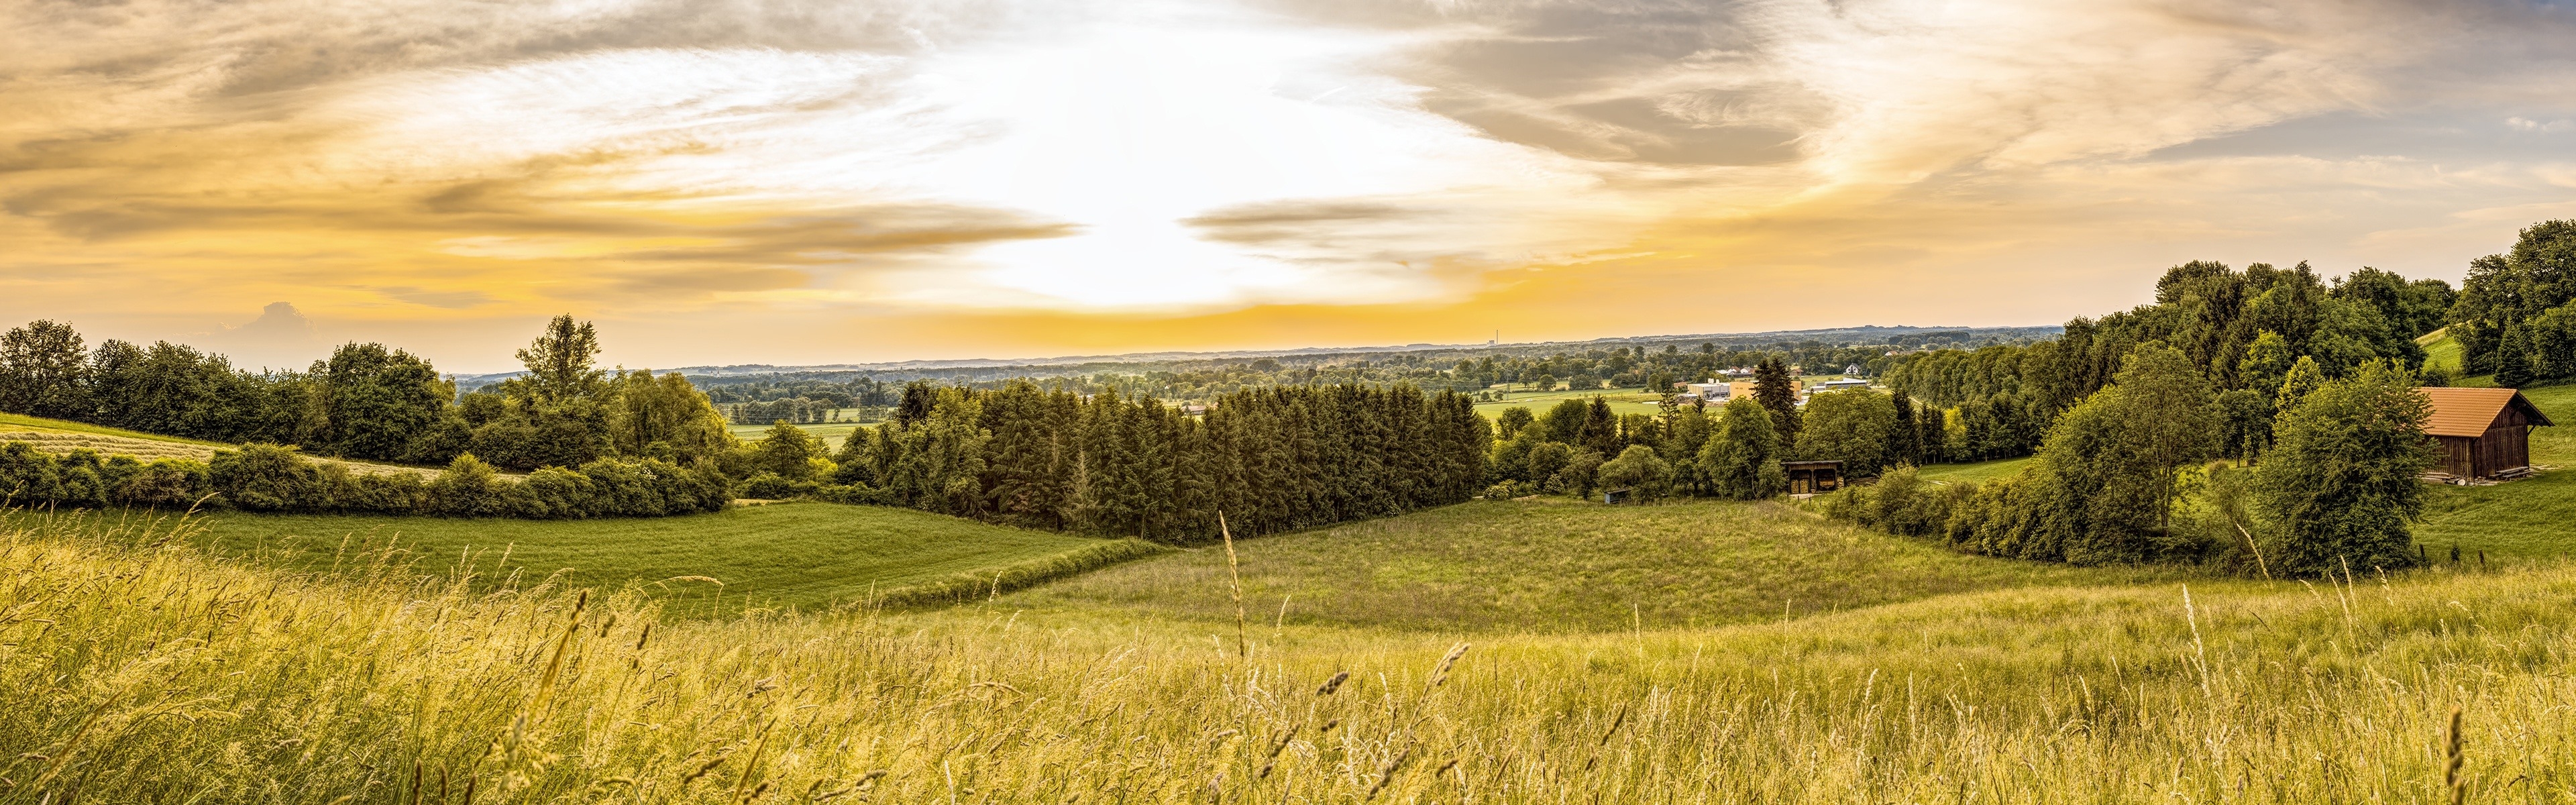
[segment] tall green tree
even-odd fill
[[[2408,523],[2421,516],[2425,492],[2418,476],[2437,459],[2422,426],[2431,411],[2428,400],[2415,390],[2412,375],[2399,366],[2375,362],[2347,378],[2326,382],[2303,396],[2282,415],[2275,429],[2279,441],[2254,479],[2257,502],[2269,525],[2275,565],[2297,574],[2330,573],[2347,565],[2356,571],[2409,566],[2414,560]]]
[[[1774,433],[1782,444],[1794,444],[1801,426],[1798,405],[1798,379],[1791,375],[1786,365],[1778,357],[1766,357],[1756,366],[1754,399],[1771,415]]]
[[[1534,415],[1525,407],[1513,407],[1503,410],[1496,418],[1496,428],[1500,439],[1507,441],[1513,439],[1522,429],[1530,426],[1535,420]]]
[[[380,344],[351,342],[335,349],[318,374],[321,382],[324,425],[322,448],[345,457],[393,461],[410,455],[413,441],[429,434],[447,414],[453,398],[453,386],[443,381],[428,360]]]
[[[526,369],[525,386],[527,396],[541,406],[552,406],[572,400],[598,398],[605,390],[605,372],[595,367],[595,359],[601,349],[595,328],[590,321],[576,322],[570,314],[554,316],[529,347],[515,353]]]
[[[1885,455],[1889,465],[1919,466],[1926,463],[1918,407],[1907,392],[1900,389],[1889,392],[1889,402],[1894,414],[1894,423],[1887,436]]]
[[[817,476],[816,459],[824,459],[829,452],[822,440],[783,420],[772,425],[760,440],[746,446],[750,453],[748,467],[751,471],[774,473],[791,480],[808,480]]]
[[[1814,394],[1802,414],[1803,428],[1797,438],[1795,454],[1802,460],[1838,460],[1844,462],[1843,471],[1853,477],[1875,477],[1888,462],[1887,447],[1896,424],[1897,413],[1888,395],[1874,390],[1860,388]]]
[[[2151,479],[2157,503],[2155,523],[2159,530],[2169,530],[2172,510],[2181,497],[2180,475],[2184,468],[2205,460],[2216,453],[2219,421],[2213,394],[2203,376],[2184,352],[2152,341],[2131,352],[2114,382],[2124,390],[2125,419],[2134,453]]]
[[[0,411],[55,418],[84,419],[89,412],[83,380],[88,356],[81,337],[69,324],[40,319],[0,334]]]
[[[1786,488],[1786,476],[1780,460],[1781,449],[1770,411],[1755,400],[1740,398],[1728,402],[1715,432],[1697,457],[1712,493],[1721,497],[1745,500],[1768,498]]]

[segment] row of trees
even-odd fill
[[[1918,481],[1909,467],[1836,498],[1830,511],[1898,534],[1941,537],[1962,550],[1983,554],[2084,564],[2220,560],[2266,574],[2310,575],[2344,568],[2403,567],[2416,562],[2407,523],[2421,513],[2424,492],[2417,476],[2436,459],[2422,427],[2428,412],[2412,371],[2392,361],[2374,361],[2335,379],[2287,388],[2270,429],[2279,438],[2255,468],[2204,463],[2221,451],[2219,394],[2182,351],[2154,342],[2135,349],[2115,381],[2059,417],[2033,463],[2018,476],[1982,484],[1938,486]],[[2208,505],[2181,505],[2196,486]]]
[[[2026,455],[2039,448],[2049,422],[2111,382],[2138,345],[2155,342],[2176,350],[2210,382],[2220,410],[2211,426],[2221,435],[2221,455],[2246,458],[2268,449],[2281,386],[2304,365],[2321,379],[2342,378],[2374,362],[2394,362],[2427,383],[2447,383],[2449,375],[2427,366],[2425,352],[2412,338],[2439,325],[2457,295],[2441,280],[2409,280],[2368,267],[2328,282],[2303,263],[2285,270],[2257,262],[2238,272],[2221,263],[2197,261],[2170,268],[2157,283],[2157,303],[2095,319],[2071,320],[2060,339],[2025,345],[1901,355],[1882,376],[1885,385],[1931,405],[1949,409],[1955,426],[1943,457],[1955,460],[1982,460]]]
[[[0,411],[80,421],[159,434],[237,443],[295,444],[309,454],[440,466],[467,452],[507,470],[578,466],[603,458],[653,458],[680,465],[719,458],[737,446],[708,398],[678,374],[602,370],[594,364],[599,345],[593,325],[559,315],[519,357],[528,370],[524,375],[463,395],[424,358],[374,343],[346,343],[304,372],[248,371],[233,367],[225,357],[166,342],[143,346],[111,339],[87,350],[70,325],[40,320],[0,334]]]
[[[211,461],[173,458],[144,462],[130,456],[102,456],[86,449],[58,455],[39,452],[26,442],[0,443],[0,483],[12,505],[93,508],[120,506],[179,508],[228,508],[264,512],[409,514],[546,519],[622,516],[662,516],[719,510],[730,500],[726,479],[708,463],[692,470],[657,460],[600,459],[573,469],[546,467],[522,479],[509,479],[468,454],[434,477],[411,471],[355,473],[345,464],[313,461],[286,447],[256,445],[216,452]]]
[[[2472,261],[2456,304],[2449,310],[2449,333],[2461,344],[2469,373],[2493,373],[2499,385],[2517,387],[2536,381],[2576,377],[2576,293],[2576,221],[2562,220],[2539,223],[2522,231],[2512,250]]]
[[[1226,394],[1202,416],[1190,416],[1151,397],[1046,390],[1023,380],[993,391],[917,382],[907,387],[888,422],[852,433],[837,452],[826,456],[820,441],[784,423],[745,449],[742,466],[753,473],[746,494],[807,494],[827,499],[889,504],[1022,526],[1185,543],[1216,539],[1220,512],[1237,537],[1381,516],[1468,500],[1481,490],[1489,428],[1466,397],[1453,393],[1355,385],[1274,387]]]

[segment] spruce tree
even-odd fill
[[[1782,445],[1794,445],[1801,425],[1797,404],[1798,380],[1790,375],[1788,369],[1777,356],[1764,358],[1756,367],[1755,376],[1756,388],[1754,398],[1770,415],[1776,440]]]

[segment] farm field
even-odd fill
[[[81,449],[93,450],[103,455],[129,455],[145,460],[168,458],[210,459],[217,450],[235,447],[229,444],[125,430],[85,423],[13,414],[0,413],[0,442],[23,440],[40,451],[59,454]],[[409,473],[435,477],[439,469],[394,464],[320,457],[312,457],[317,461],[342,465],[357,473]]]
[[[796,426],[808,433],[825,439],[836,450],[849,433],[862,428],[870,428],[878,424],[877,420],[864,421],[847,421],[823,423],[803,423]],[[738,438],[745,440],[758,440],[774,423],[729,423],[726,429]],[[845,420],[849,420],[862,413],[864,408],[834,409],[833,414]]]
[[[2177,577],[2172,571],[2081,569],[1970,556],[1833,522],[1779,503],[1698,501],[1615,507],[1569,501],[1473,502],[1425,512],[1244,541],[1236,546],[1247,604],[1261,622],[1446,632],[1569,632],[1694,627],[1776,620],[1957,593],[2038,586],[2092,586]],[[1001,598],[999,607],[1119,613],[1146,620],[1232,618],[1224,551],[1201,549],[1127,564]]]
[[[677,616],[696,617],[738,614],[747,608],[816,610],[861,601],[877,594],[960,576],[983,578],[1013,566],[1078,556],[1091,563],[1110,558],[1090,555],[1103,550],[1140,554],[1159,550],[1136,543],[1004,527],[904,509],[811,503],[734,507],[719,513],[675,517],[560,521],[487,520],[349,515],[279,515],[226,512],[208,516],[202,543],[225,555],[251,557],[297,569],[328,568],[388,555],[412,565],[413,571],[439,577],[467,567],[491,583],[516,573],[524,585],[552,577],[565,586],[614,590],[636,582]],[[699,576],[720,582],[668,580]]]
[[[1562,390],[1547,392],[1532,392],[1528,391],[1506,392],[1503,400],[1478,402],[1475,409],[1489,419],[1500,415],[1503,410],[1517,407],[1530,409],[1532,414],[1544,414],[1547,409],[1565,400],[1574,399],[1587,400],[1594,396],[1603,396],[1609,404],[1614,415],[1660,413],[1661,395],[1650,393],[1645,389],[1604,389],[1588,391]]]

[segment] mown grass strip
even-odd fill
[[[1175,548],[1131,538],[1097,543],[1044,558],[1018,562],[989,569],[958,572],[942,578],[876,593],[865,604],[892,609],[944,606],[997,596],[1137,559],[1173,552]]]

